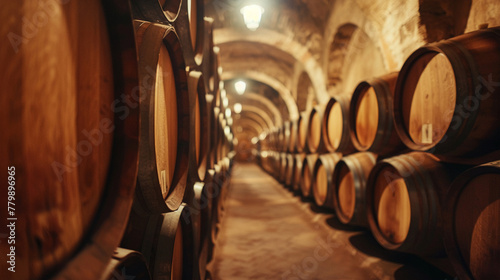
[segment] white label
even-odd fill
[[[423,124],[422,128],[422,132],[421,141],[423,144],[432,144],[433,132],[431,123],[427,123],[429,124]]]

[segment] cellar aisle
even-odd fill
[[[340,280],[355,279],[435,279],[444,280],[453,278],[416,257],[389,252],[382,249],[368,232],[358,229],[347,228],[338,222],[332,214],[317,209],[312,202],[306,201],[282,187],[277,181],[254,164],[237,163],[233,170],[225,215],[221,226],[213,259],[209,266],[213,280],[263,279],[336,279]]]

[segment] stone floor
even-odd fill
[[[369,232],[359,228],[352,228],[340,224],[333,214],[317,208],[314,204],[287,190],[256,165],[239,163],[235,165],[232,176],[226,211],[219,235],[213,259],[209,266],[212,278],[217,280],[270,279],[295,280],[316,279],[355,280],[360,279],[449,280],[453,277],[425,261],[413,256],[389,252],[381,248],[372,237]],[[445,259],[439,262],[447,267]]]

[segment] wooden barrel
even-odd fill
[[[281,151],[283,152],[287,152],[290,139],[290,122],[286,120],[281,128],[282,135],[282,139],[281,142],[279,146]]]
[[[201,72],[195,71],[191,71],[188,76],[189,98],[190,99],[191,125],[194,129],[194,133],[191,133],[191,142],[195,145],[191,145],[190,154],[190,161],[194,170],[191,170],[193,175],[189,177],[196,181],[203,181],[207,169],[208,153],[210,143],[209,138],[209,127],[210,129],[208,107],[206,99],[206,94],[203,76],[202,76]]]
[[[302,164],[300,189],[303,197],[309,197],[313,194],[312,193],[311,189],[313,184],[314,179],[313,174],[314,176],[314,166],[318,157],[318,154],[310,154],[305,157],[303,162]]]
[[[205,38],[204,29],[205,26],[204,21],[204,5],[203,0],[182,0],[178,18],[173,23],[174,26],[179,36],[183,49],[187,66],[195,67],[201,64],[203,58],[204,36]],[[170,0],[166,0],[168,3]]]
[[[209,217],[208,219],[208,227],[206,234],[207,237],[206,258],[207,263],[210,262],[213,256],[213,251],[215,243],[215,239],[213,237],[213,231],[217,224],[215,209],[216,205],[216,199],[220,192],[219,184],[216,172],[221,169],[215,164],[214,168],[207,171],[207,175],[205,179],[205,187],[207,192],[205,197],[209,200],[206,204],[211,206],[206,209],[211,211],[205,216]],[[203,257],[203,245],[201,248],[199,259],[199,265],[201,268]],[[202,272],[203,274],[203,270],[200,270],[200,276]],[[205,268],[205,273],[207,272]]]
[[[301,175],[303,163],[305,158],[305,154],[303,153],[299,153],[301,154],[295,154],[294,157],[294,162],[293,179],[292,188],[295,192],[300,190],[302,174]]]
[[[296,144],[298,129],[298,121],[296,120],[292,121],[290,121],[289,132],[289,139],[287,147],[287,151],[290,153],[294,153]]]
[[[0,57],[3,66],[1,78],[3,89],[0,99],[3,132],[0,138],[2,168],[9,169],[9,184],[0,196],[6,208],[0,215],[4,221],[12,217],[8,224],[16,224],[13,232],[4,227],[3,233],[15,234],[15,244],[8,242],[6,235],[0,244],[1,252],[9,253],[15,245],[15,274],[8,271],[10,264],[4,260],[0,265],[3,275],[12,279],[46,279],[53,276],[75,280],[77,276],[98,280],[122,235],[133,198],[136,178],[138,154],[139,115],[137,106],[138,98],[131,90],[138,85],[136,54],[133,29],[126,1],[114,1],[103,6],[101,1],[26,1],[4,3],[0,13],[3,20],[0,32],[5,42],[0,48]],[[13,214],[7,213],[7,206],[12,207]],[[97,253],[102,259],[92,258]],[[123,100],[130,100],[129,106]]]
[[[134,19],[142,20],[150,22],[161,23],[167,25],[172,24],[179,36],[185,57],[186,65],[193,67],[200,65],[203,53],[204,29],[204,5],[202,0],[163,0],[159,1],[155,0],[132,0],[131,3],[133,11]]]
[[[221,200],[222,194],[222,190],[224,186],[224,171],[220,162],[214,166],[213,179],[213,183],[214,193],[212,203],[212,214],[211,233],[210,238],[212,244],[215,244],[218,236],[220,223],[222,219],[223,213],[223,201]]]
[[[206,266],[210,259],[211,251],[209,241],[211,232],[212,218],[212,206],[214,191],[213,186],[213,177],[207,176],[207,182],[196,182],[193,187],[195,194],[189,208],[192,218],[194,230],[195,242],[195,246],[197,254],[197,262],[200,275],[200,279],[204,279],[206,272]]]
[[[448,169],[431,154],[419,152],[410,153],[382,160],[375,165],[368,178],[366,196],[367,217],[371,231],[378,242],[385,248],[422,255],[440,255],[444,249],[442,242],[442,200],[453,178],[452,171]]]
[[[333,203],[337,218],[343,223],[346,224],[368,227],[368,222],[366,216],[366,183],[369,175],[376,162],[376,155],[369,152],[360,152],[345,157],[338,162],[333,175],[333,192]]]
[[[172,279],[170,280],[192,279],[196,278],[198,265],[197,264],[195,245],[192,216],[186,204],[183,204],[175,211],[163,214],[155,214],[147,216],[140,215],[133,211],[130,216],[125,235],[120,246],[132,250],[140,251],[148,264],[149,270],[153,279]]]
[[[324,109],[322,105],[318,105],[313,108],[309,114],[308,121],[308,125],[306,141],[307,153],[314,153],[321,152],[322,124]]]
[[[212,99],[212,103],[213,107],[210,113],[210,122],[211,126],[210,135],[210,153],[209,155],[211,159],[211,164],[212,166],[216,164],[218,159],[217,160],[217,155],[218,143],[220,135],[220,130],[221,128],[219,122],[218,117],[220,113],[220,108],[216,107],[215,104],[215,100]],[[212,96],[213,98],[213,95],[206,95],[208,96]]]
[[[350,137],[349,112],[350,96],[346,95],[341,95],[339,96],[331,97],[327,103],[324,111],[321,130],[322,140],[327,150],[331,152],[339,152],[345,154],[351,153],[355,150]]]
[[[429,150],[436,154],[451,156],[476,157],[491,151],[500,149],[500,110],[496,107],[500,102],[500,89],[497,84],[500,79],[500,70],[498,66],[500,62],[500,28],[492,28],[466,34],[444,41],[427,45],[417,50],[407,59],[400,72],[396,87],[394,99],[394,115],[397,132],[405,145],[414,150],[424,151]]]
[[[141,113],[140,156],[139,164],[138,181],[139,192],[136,192],[137,205],[143,208],[146,212],[155,213],[162,213],[175,210],[181,204],[186,186],[189,161],[189,149],[191,145],[191,122],[189,96],[187,89],[187,77],[182,53],[177,35],[171,27],[139,22],[136,33],[139,38],[139,72],[141,84],[141,101],[140,105]]]
[[[367,81],[361,82],[356,88],[351,99],[349,121],[351,129],[350,133],[351,139],[355,148],[360,151],[370,151],[379,154],[392,154],[402,150],[405,148],[398,135],[394,127],[393,120],[393,99],[398,73],[394,72],[384,76]]]
[[[140,252],[130,250],[122,248],[116,248],[114,253],[112,257],[109,262],[105,271],[100,279],[103,280],[126,279],[149,280],[151,279],[147,264],[144,258]]]
[[[287,154],[282,152],[281,154],[280,152],[279,172],[278,182],[283,183],[285,182],[286,171],[287,163],[288,157],[287,159]]]
[[[217,163],[218,163],[222,160],[225,155],[224,150],[224,140],[226,136],[226,132],[227,122],[225,118],[225,114],[222,110],[220,114],[219,112],[218,120],[219,130],[218,128],[217,147]]]
[[[205,16],[204,21],[204,29],[205,35],[203,44],[203,57],[201,69],[205,78],[206,87],[208,93],[216,96],[219,95],[219,79],[218,66],[219,68],[218,59],[218,48],[214,48],[213,37],[213,25],[214,19]],[[220,106],[220,96],[216,100],[217,105]]]
[[[293,178],[294,162],[294,155],[289,153],[287,153],[286,156],[286,165],[285,178],[284,183],[286,187],[291,187],[292,185]]]
[[[301,113],[297,122],[297,132],[296,147],[296,151],[300,153],[305,152],[306,152],[306,139],[308,128],[308,117],[306,112],[302,112],[304,113]]]
[[[333,181],[333,174],[337,164],[342,157],[342,154],[338,153],[331,153],[325,154],[319,156],[315,163],[313,172],[314,176],[313,182],[312,189],[313,196],[317,205],[322,207],[333,208],[333,192],[334,188]]]
[[[496,161],[467,170],[454,181],[447,196],[447,205],[444,215],[445,224],[444,237],[446,251],[459,279],[500,279],[500,272],[498,268],[500,261],[500,189],[498,183],[500,179],[500,162]]]

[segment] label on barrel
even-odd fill
[[[430,123],[426,123],[428,124],[423,124],[422,127],[421,142],[424,144],[432,144],[432,139],[433,135],[432,124]]]

